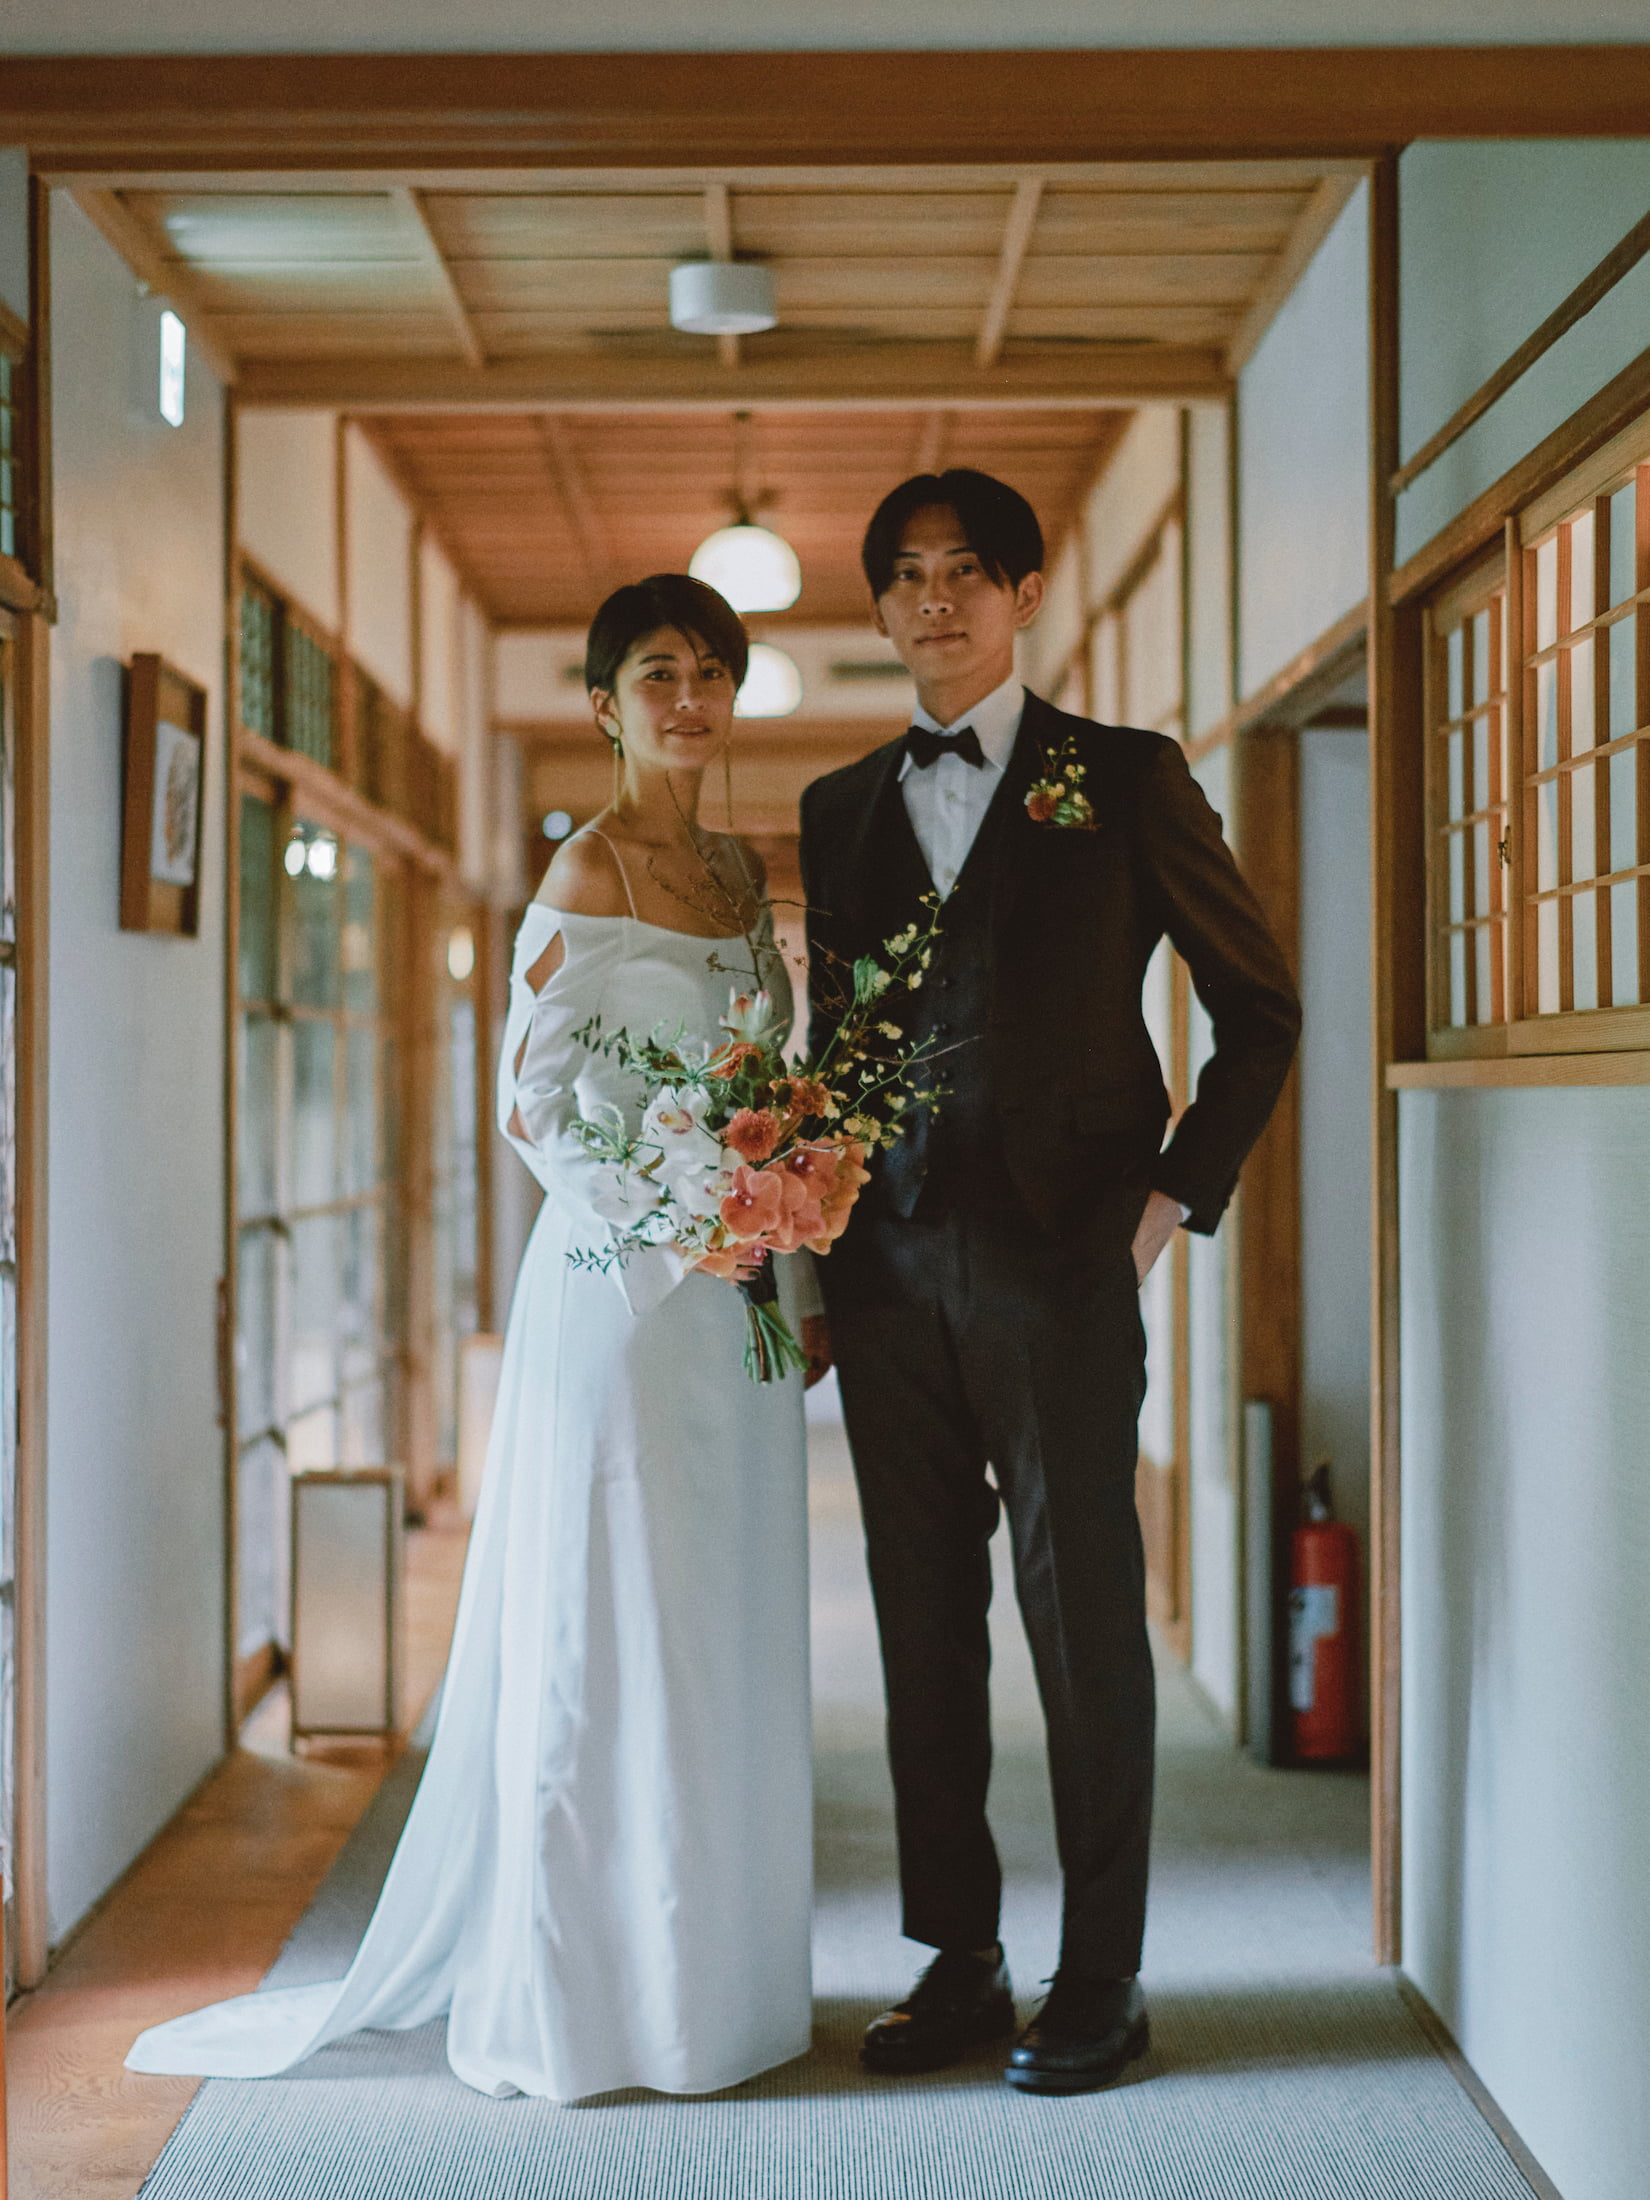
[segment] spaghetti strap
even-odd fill
[[[620,873],[626,892],[630,915],[633,920],[640,922],[628,873],[616,846],[608,836],[592,824],[582,829],[592,836],[601,840],[608,848]]]

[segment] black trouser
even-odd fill
[[[1062,1963],[1089,1977],[1124,1977],[1138,1970],[1145,1918],[1156,1696],[1145,1618],[1144,1557],[1134,1498],[1138,1414],[1144,1392],[1144,1341],[1127,1239],[1077,1251],[1058,1246],[1016,1205],[989,1209],[918,1223],[863,1210],[823,1267],[836,1360],[859,1487],[885,1672],[905,1934],[933,1946],[987,1948],[997,1937],[1002,1873],[988,1824],[990,1539],[1001,1501],[1009,1516],[1017,1590],[1045,1714],[1064,1897]]]

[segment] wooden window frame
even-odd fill
[[[1598,447],[1576,449],[1572,463],[1519,504],[1503,523],[1501,542],[1460,566],[1421,600],[1420,718],[1426,754],[1425,839],[1427,1062],[1493,1065],[1548,1058],[1591,1058],[1650,1051],[1650,923],[1650,538],[1650,414],[1648,409]],[[1498,589],[1505,604],[1508,886],[1505,1015],[1498,1021],[1454,1025],[1448,1022],[1448,980],[1440,950],[1448,892],[1447,867],[1441,859],[1444,800],[1440,781],[1439,640],[1469,605]],[[1621,875],[1640,879],[1637,940],[1640,1004],[1573,1006],[1571,797],[1575,764],[1627,749],[1638,755],[1636,865]],[[1594,739],[1581,750],[1572,750],[1568,680],[1559,684],[1557,758],[1543,767],[1537,753],[1537,667],[1575,647],[1573,636],[1606,631],[1630,614],[1639,618],[1634,655],[1638,685],[1631,732],[1609,740],[1607,683],[1594,672]],[[1548,645],[1536,647],[1537,552],[1556,529],[1593,512],[1595,529],[1612,493],[1637,477],[1635,587],[1619,604],[1608,604],[1607,560],[1595,556],[1592,615],[1573,625],[1566,532],[1556,557],[1557,628]],[[1559,1007],[1539,1006],[1537,909],[1550,900],[1559,907]],[[1558,787],[1555,880],[1536,888],[1537,787],[1551,780]],[[1594,776],[1595,834],[1609,831],[1608,773]],[[1608,916],[1600,933],[1597,990],[1609,989],[1610,965]],[[1602,895],[1618,876],[1595,869],[1581,887]],[[1412,1065],[1393,1064],[1388,1075],[1406,1085],[1426,1080],[1398,1073]],[[1530,1075],[1508,1069],[1501,1079],[1527,1084]],[[1574,1065],[1562,1081],[1578,1081]]]

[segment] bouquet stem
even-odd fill
[[[770,1258],[754,1276],[740,1282],[739,1289],[746,1302],[747,1336],[744,1359],[746,1375],[754,1382],[764,1384],[783,1378],[789,1371],[806,1369],[807,1358],[779,1309],[777,1278]]]

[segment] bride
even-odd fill
[[[715,2091],[803,2053],[809,2045],[811,1862],[805,1487],[801,1382],[754,1386],[741,1371],[745,1314],[739,1292],[655,1245],[603,1270],[571,1261],[638,1217],[637,1196],[575,1136],[576,1117],[604,1099],[640,1117],[620,1070],[579,1043],[589,1020],[643,1034],[662,1023],[714,1041],[734,983],[760,982],[788,1014],[789,992],[752,850],[697,823],[702,774],[727,751],[749,642],[723,598],[688,577],[663,575],[616,591],[594,618],[584,668],[597,722],[616,753],[613,803],[559,850],[518,934],[499,1082],[500,1124],[548,1193],[525,1256],[508,1325],[495,1421],[430,1758],[376,1909],[348,1975],[332,1983],[245,1995],[144,2032],[126,2060],[134,2070],[246,2078],[273,2075],[361,2027],[406,2029],[445,2015],[451,2069],[478,2091],[569,2099],[636,2085],[682,2095]],[[805,1252],[778,1263],[817,1378],[827,1363]]]

